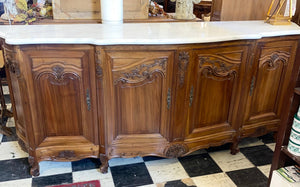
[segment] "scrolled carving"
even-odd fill
[[[59,65],[56,65],[51,68],[52,72],[51,71],[50,73],[49,80],[51,84],[56,85],[64,85],[68,84],[70,80],[79,78],[78,74],[74,73],[75,72],[69,73],[65,72],[65,68],[63,66]],[[49,72],[45,72],[38,74],[37,79],[44,74],[48,74]]]
[[[66,150],[62,151],[61,150],[58,154],[57,158],[64,158],[69,159],[67,158],[72,158],[76,157],[76,155],[74,151]]]
[[[164,153],[166,157],[171,158],[181,157],[182,156],[188,152],[188,147],[184,144],[171,144],[170,146],[166,147]]]
[[[99,79],[102,79],[103,77],[103,70],[101,61],[100,56],[101,53],[100,50],[96,50],[95,55],[96,53],[96,74]]]
[[[18,62],[17,61],[15,58],[15,56],[16,52],[14,50],[8,49],[8,48],[4,46],[4,48],[3,46],[5,64],[11,73],[15,74],[18,78],[19,76],[20,78],[21,74]]]
[[[290,56],[290,53],[283,51],[275,51],[271,53],[261,57],[259,60],[260,61],[262,65],[267,65],[267,68],[270,70],[275,69],[280,65],[278,64],[283,63],[283,65],[286,65]]]
[[[101,63],[101,61],[102,60],[98,59],[96,61],[96,74],[98,78],[102,79],[103,77],[103,71]]]
[[[190,57],[188,52],[184,52],[184,51],[179,53],[179,59],[178,64],[179,70],[178,74],[179,72],[179,83],[181,87],[184,83],[185,77],[185,73],[187,69],[189,63]]]
[[[200,56],[198,60],[199,60],[199,68],[202,69],[202,74],[203,74],[207,77],[212,78],[217,77],[221,77],[229,80],[234,78],[236,75],[237,74],[236,69],[233,68],[237,65],[235,64],[229,65],[221,60],[214,57],[215,58],[209,57],[204,57]],[[208,64],[208,66],[204,66],[204,64]]]
[[[151,79],[153,78],[152,76],[154,72],[161,72],[164,74],[165,74],[167,62],[167,59],[165,58],[161,58],[163,59],[155,59],[154,63],[150,64],[142,64],[137,66],[133,69],[128,72],[122,72],[120,77],[116,80],[114,82],[115,85],[119,83],[119,82],[124,83],[134,83],[141,82],[147,79]],[[161,69],[155,69],[155,67],[159,67]]]

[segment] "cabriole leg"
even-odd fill
[[[108,159],[106,155],[104,154],[100,154],[100,159],[101,163],[100,170],[101,173],[107,173],[108,171]]]
[[[39,168],[39,164],[35,159],[34,157],[30,156],[29,155],[28,161],[31,167],[30,172],[31,175],[34,176],[38,176],[40,175]]]

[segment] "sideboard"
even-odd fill
[[[19,142],[23,149],[28,151],[32,175],[39,176],[39,162],[44,160],[59,161],[73,161],[89,157],[101,159],[101,172],[107,172],[108,160],[115,157],[130,157],[151,155],[171,158],[184,156],[198,149],[232,143],[231,154],[238,152],[238,142],[243,137],[260,136],[273,131],[277,131],[278,127],[287,117],[300,62],[300,28],[294,24],[287,26],[272,26],[259,21],[245,22],[177,23],[146,23],[115,25],[88,24],[82,25],[62,25],[0,26],[1,45],[4,52],[5,62],[13,106],[13,110]]]

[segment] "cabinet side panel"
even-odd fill
[[[15,106],[16,113],[14,114],[15,118],[16,127],[18,135],[23,141],[27,142],[26,138],[25,140],[26,134],[25,121],[23,105],[20,90],[21,92],[20,87],[18,80],[15,75],[10,75],[12,90],[14,99],[14,103],[11,103],[15,105],[14,108]]]

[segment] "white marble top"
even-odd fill
[[[129,44],[178,44],[199,43],[203,43],[225,41],[245,39],[258,39],[264,37],[291,35],[300,35],[300,27],[295,24],[284,26],[275,26],[265,23],[262,21],[227,21],[225,22],[178,22],[156,23],[129,23],[117,25],[97,24],[79,24],[47,25],[11,25],[0,26],[0,37],[5,39],[7,44],[15,45],[24,44],[85,44],[106,45]]]

